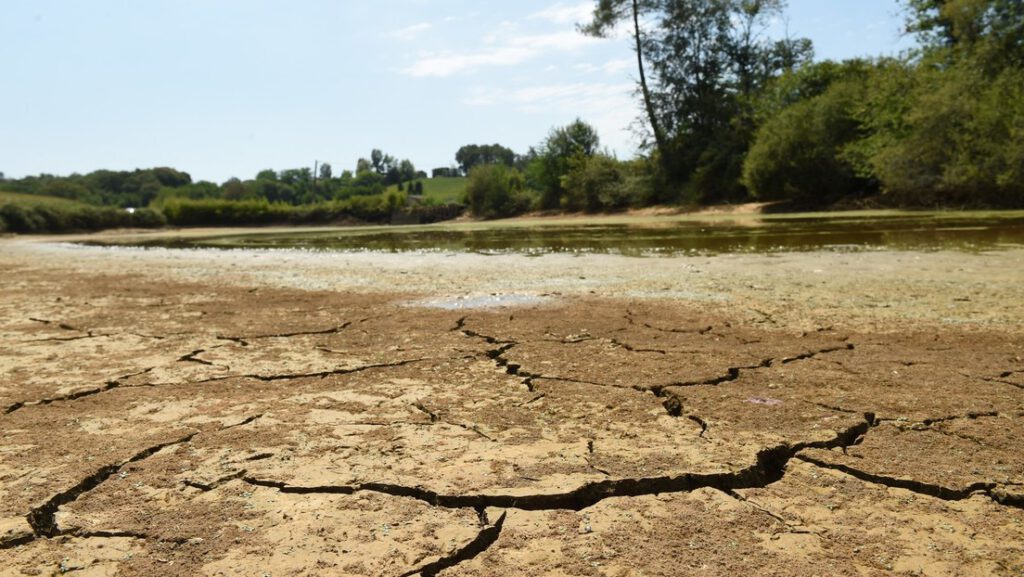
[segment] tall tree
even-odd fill
[[[638,0],[599,0],[594,12],[592,22],[582,28],[583,32],[596,37],[606,37],[621,19],[631,18],[633,27],[632,32],[636,54],[640,88],[643,99],[645,112],[655,140],[658,156],[664,162],[668,160],[667,138],[659,120],[654,105],[651,91],[647,81],[644,56],[644,37],[640,24],[640,13],[655,10],[658,3],[649,0],[642,2]]]
[[[416,177],[416,169],[414,164],[408,159],[404,159],[398,164],[399,182],[408,181],[413,181]]]
[[[915,35],[926,50],[933,52],[938,49],[953,48],[972,50],[982,49],[989,60],[998,66],[1007,64],[1024,65],[1024,3],[1019,0],[905,0],[906,30]]]
[[[512,150],[499,144],[487,145],[470,144],[461,147],[456,153],[456,160],[463,174],[468,174],[475,166],[487,164],[502,164],[509,167],[515,166],[516,154]]]
[[[385,157],[384,153],[379,149],[372,149],[370,160],[374,171],[381,175],[387,170],[384,168],[385,160],[384,162]]]
[[[599,151],[600,142],[596,130],[584,121],[578,119],[568,125],[552,129],[545,141],[541,144],[528,168],[528,176],[533,186],[541,190],[541,206],[545,209],[559,208],[565,191],[561,178],[568,173],[573,159],[591,157]]]
[[[639,75],[639,86],[650,131],[655,141],[663,175],[670,186],[689,180],[706,189],[738,188],[740,163],[751,136],[749,101],[764,84],[783,70],[810,58],[810,41],[788,39],[772,43],[766,36],[767,23],[785,9],[785,0],[597,0],[592,21],[581,30],[592,35],[607,35],[620,21],[631,24]],[[659,200],[669,200],[670,189],[659,194]]]

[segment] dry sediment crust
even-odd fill
[[[12,575],[386,575],[1014,575],[1024,572],[1024,456],[1018,440],[1024,431],[1024,340],[1020,325],[981,311],[950,324],[944,311],[915,310],[885,333],[874,330],[890,314],[853,303],[838,319],[807,304],[769,312],[772,321],[731,304],[750,295],[738,287],[721,303],[681,299],[553,297],[538,305],[490,310],[442,310],[408,305],[438,292],[438,285],[404,284],[401,292],[367,291],[341,270],[336,290],[296,288],[276,281],[290,263],[238,261],[233,276],[217,275],[224,255],[191,254],[187,271],[176,272],[157,258],[91,249],[47,249],[7,242],[0,250],[0,393],[0,576]],[[942,277],[917,279],[922,301],[942,298]],[[771,288],[776,295],[803,291],[796,276]],[[524,278],[545,292],[544,263]],[[291,273],[327,278],[311,261]],[[992,273],[998,296],[1017,293]],[[1018,305],[996,305],[1012,320]],[[654,262],[652,271],[685,262]],[[469,274],[438,269],[439,278]],[[864,292],[883,290],[865,279]],[[766,313],[765,302],[743,302]]]

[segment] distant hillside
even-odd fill
[[[50,196],[17,193],[0,190],[0,205],[10,204],[14,204],[26,207],[35,207],[39,206],[56,207],[69,209],[74,208],[81,208],[88,205],[72,200]]]

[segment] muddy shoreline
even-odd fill
[[[1024,247],[973,254],[956,251],[913,252],[909,251],[811,252],[634,258],[616,255],[548,254],[540,257],[433,252],[411,253],[327,253],[296,250],[173,250],[154,248],[105,248],[70,244],[84,238],[118,238],[114,232],[101,235],[38,238],[26,237],[0,240],[0,263],[7,267],[44,272],[51,268],[58,279],[65,269],[85,273],[113,270],[147,280],[198,282],[220,285],[380,294],[401,294],[419,298],[453,299],[491,295],[544,297],[553,300],[583,297],[658,300],[695,305],[758,323],[805,330],[824,324],[838,324],[848,328],[883,331],[924,324],[980,326],[1016,330],[1024,328]],[[189,235],[206,236],[224,232],[218,229],[186,231]],[[167,231],[159,236],[181,234]]]
[[[657,258],[619,256],[321,253],[294,251],[212,251],[81,247],[54,239],[0,239],[0,431],[0,575],[49,575],[74,570],[89,575],[736,575],[758,566],[775,575],[1019,575],[1024,568],[1024,456],[1019,444],[1024,425],[1024,251],[808,253]]]

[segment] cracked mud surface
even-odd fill
[[[142,253],[60,248],[1,241],[0,254],[0,526],[0,575],[481,575],[834,575],[1017,576],[1024,574],[1024,381],[1023,283],[1010,282],[1022,255],[925,255],[919,272],[860,279],[862,270],[837,271],[829,284],[808,289],[801,274],[818,256],[791,265],[767,258],[748,272],[702,258],[652,260],[637,286],[690,266],[720,267],[709,282],[737,281],[720,299],[643,297],[619,289],[633,262],[600,258],[575,290],[560,274],[584,260],[466,260],[427,271],[416,255],[405,255],[408,276],[390,258],[327,270],[336,261],[217,253]],[[410,305],[494,285],[493,262],[504,263],[513,287],[546,297],[540,304],[491,309],[449,310]],[[972,270],[971,307],[954,320],[934,303],[959,297],[943,274]],[[895,311],[863,304],[892,281],[917,291]],[[770,293],[760,300],[746,288],[761,273],[772,277]],[[882,271],[901,256],[878,254],[868,263]],[[297,287],[294,277],[318,281]],[[859,281],[860,293],[841,292]]]

